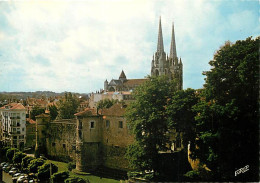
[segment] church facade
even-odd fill
[[[172,35],[171,40],[170,55],[166,54],[164,50],[163,36],[162,31],[161,19],[160,17],[159,23],[158,40],[157,45],[157,49],[153,56],[151,64],[151,76],[156,76],[167,75],[170,79],[175,81],[178,89],[180,90],[183,89],[183,67],[182,60],[177,57],[176,45],[174,29],[174,23],[172,26]],[[109,82],[106,80],[104,83],[104,92],[112,92],[127,91],[131,91],[135,88],[140,85],[148,79],[127,79],[127,78],[123,70],[122,71],[118,79],[113,79]]]

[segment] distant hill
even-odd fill
[[[66,92],[58,93],[50,91],[37,91],[35,92],[0,92],[0,101],[9,100],[24,100],[29,97],[32,98],[42,98],[42,97],[46,98],[58,96],[64,96],[64,93]],[[76,94],[77,96],[81,96],[88,97],[89,95],[90,94],[82,93],[75,93],[71,92],[72,94]]]

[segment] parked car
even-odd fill
[[[21,175],[23,176],[19,176],[17,180],[17,183],[21,183],[26,179],[25,175]]]
[[[16,173],[11,176],[16,177],[18,177],[22,174],[19,172]]]
[[[8,173],[11,175],[15,174],[18,170],[16,169],[18,168],[13,168],[15,167],[11,168],[11,169]]]

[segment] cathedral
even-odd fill
[[[175,80],[177,85],[177,89],[181,90],[182,88],[183,90],[183,65],[181,60],[177,56],[175,37],[174,29],[174,25],[172,25],[172,34],[170,51],[170,55],[166,54],[164,50],[163,38],[161,22],[161,18],[160,17],[159,24],[158,39],[157,46],[157,50],[153,56],[153,58],[151,64],[151,76],[155,76],[166,75],[172,80]],[[127,79],[126,75],[125,74],[123,70],[120,75],[118,80],[114,79],[113,79],[109,82],[106,80],[104,83],[104,90],[105,92],[110,91],[114,92],[123,91],[132,91],[133,89],[141,84],[147,80],[145,79]]]

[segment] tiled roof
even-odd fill
[[[11,110],[16,109],[25,109],[25,107],[20,103],[12,103],[8,104],[0,108],[1,109],[6,109],[7,106],[9,110],[10,108]]]
[[[149,79],[130,79],[128,80],[124,83],[125,86],[129,86],[140,85]]]
[[[35,121],[31,119],[27,118],[26,121],[27,122],[31,124],[36,124],[36,121]]]
[[[102,115],[107,116],[123,116],[125,113],[125,108],[126,107],[122,106],[122,104],[114,104],[113,106],[107,109],[103,109],[102,111]],[[98,112],[101,113],[101,110]]]
[[[96,116],[97,115],[96,110],[97,109],[91,108],[87,108],[83,111],[79,112],[73,115],[78,116]]]
[[[41,114],[34,117],[37,117],[35,118],[42,117],[49,117],[49,115],[47,114]]]

